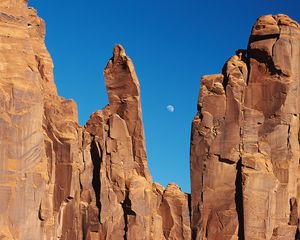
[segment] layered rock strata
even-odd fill
[[[192,212],[192,229],[193,239],[292,239],[296,239],[298,231],[299,214],[298,203],[300,197],[299,184],[299,121],[300,45],[300,25],[285,15],[280,14],[275,16],[269,15],[259,18],[253,27],[249,42],[248,49],[237,51],[237,55],[230,58],[224,66],[222,74],[204,76],[201,80],[201,89],[198,102],[198,113],[193,121],[192,127],[191,154],[190,162],[191,166]]]
[[[190,239],[190,221],[187,195],[174,183],[165,188],[153,182],[148,170],[141,108],[139,83],[132,63],[121,46],[116,45],[113,57],[109,62],[104,72],[109,100],[109,105],[102,110],[94,113],[84,128],[78,125],[77,109],[74,101],[59,97],[53,79],[53,66],[51,58],[44,44],[45,24],[36,14],[35,10],[27,7],[27,0],[2,0],[0,4],[0,239],[28,240],[55,239],[73,240],[78,239],[163,239]]]

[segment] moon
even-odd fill
[[[176,108],[172,105],[169,105],[166,107],[168,112],[173,113],[175,109]]]

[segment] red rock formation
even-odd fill
[[[83,188],[81,200],[86,229],[83,237],[87,239],[190,239],[189,211],[187,195],[181,192],[177,185],[170,185],[165,189],[157,184],[153,184],[148,170],[141,108],[139,83],[132,63],[121,46],[116,45],[113,56],[106,66],[104,73],[106,86],[108,91],[109,103],[104,109],[93,114],[87,123],[83,135],[83,170],[81,176],[81,184]]]
[[[193,122],[192,129],[191,156],[192,207],[192,225],[193,239],[295,239],[299,216],[299,211],[297,207],[300,196],[299,186],[299,107],[300,31],[299,24],[284,15],[280,14],[275,16],[267,15],[258,19],[252,30],[247,51],[240,51],[225,64],[222,74],[203,77],[201,81],[201,89],[198,103],[199,111]]]
[[[191,238],[190,217],[188,196],[174,183],[165,188],[153,182],[148,169],[141,108],[139,83],[131,60],[127,57],[123,48],[119,44],[115,47],[113,56],[106,66],[104,74],[110,103],[103,110],[95,112],[84,127],[78,125],[76,104],[71,100],[66,100],[58,96],[53,78],[53,65],[44,43],[45,28],[44,23],[36,14],[35,10],[28,8],[25,0],[1,0],[0,5],[0,239],[56,239],[69,240],[78,239],[97,240],[105,239],[186,240]],[[191,150],[192,210],[192,225],[193,239],[296,239],[299,229],[299,215],[298,202],[300,197],[299,148],[299,73],[300,29],[298,23],[283,15],[268,15],[258,19],[252,31],[247,51],[240,51],[226,62],[222,73],[202,77],[198,106],[199,111],[193,122]]]
[[[52,74],[52,62],[44,44],[45,27],[43,21],[37,17],[35,10],[28,8],[26,1],[12,1],[8,0],[0,2],[0,36],[1,40],[0,49],[1,56],[0,81],[0,181],[0,238],[9,239],[52,239],[60,236],[64,239],[77,238],[79,234],[79,208],[75,206],[79,199],[79,172],[76,166],[79,158],[77,113],[75,103],[58,97]]]
[[[0,5],[0,158],[0,239],[60,239],[64,240],[85,239],[145,239],[149,240],[190,239],[190,222],[187,195],[181,192],[178,186],[172,184],[165,188],[153,183],[148,170],[141,108],[139,83],[132,63],[121,46],[115,46],[113,58],[109,62],[104,72],[109,99],[109,105],[102,110],[94,113],[84,128],[78,125],[76,104],[71,100],[66,100],[58,96],[53,78],[53,65],[44,43],[45,28],[44,23],[36,14],[35,10],[28,8],[26,0],[1,0]]]

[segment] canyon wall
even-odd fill
[[[53,63],[44,43],[45,24],[33,8],[28,8],[26,0],[1,0],[0,5],[0,239],[31,240],[49,239],[76,240],[117,240],[121,239],[168,240],[196,240],[257,239],[290,240],[299,238],[299,214],[298,203],[300,198],[299,137],[300,91],[300,28],[298,23],[281,14],[260,17],[253,27],[247,50],[239,50],[225,64],[220,74],[202,76],[198,104],[198,112],[192,123],[191,148],[191,197],[181,191],[174,182],[165,188],[152,180],[148,167],[141,107],[139,82],[131,60],[121,45],[116,45],[104,71],[105,84],[107,89],[109,104],[91,115],[85,126],[78,125],[77,108],[75,102],[58,96],[53,75]]]
[[[58,96],[53,77],[53,63],[44,43],[45,31],[45,24],[37,15],[35,10],[27,7],[27,0],[2,0],[0,4],[0,219],[0,239],[30,240],[51,239],[73,240],[78,239],[109,239],[113,240],[124,239],[162,239],[190,239],[191,234],[188,201],[188,195],[182,192],[176,184],[170,184],[165,188],[157,183],[153,183],[148,169],[140,97],[139,83],[131,60],[127,57],[123,48],[119,44],[115,47],[114,52],[105,69],[104,74],[110,104],[103,109],[93,113],[85,127],[79,126],[76,103]]]
[[[36,14],[35,10],[27,7],[27,2],[23,0],[5,0],[0,2],[0,116],[0,207],[0,239],[7,239],[78,239],[81,234],[80,211],[79,207],[80,195],[80,185],[78,168],[80,160],[79,138],[80,134],[80,128],[78,124],[76,104],[71,100],[66,100],[58,96],[53,77],[53,63],[44,43],[45,29],[45,24]]]
[[[297,206],[300,198],[299,146],[300,56],[300,29],[299,24],[283,14],[259,17],[252,30],[247,50],[238,50],[236,55],[230,58],[226,63],[221,74],[203,76],[201,80],[201,88],[198,101],[198,113],[194,119],[192,126],[191,155],[190,162],[191,166],[192,212],[192,231],[193,239],[283,239],[288,240],[297,238],[298,232],[299,210]]]

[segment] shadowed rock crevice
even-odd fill
[[[260,63],[262,63],[266,65],[266,69],[268,69],[271,75],[279,75],[288,76],[284,74],[281,69],[277,69],[273,61],[272,56],[270,56],[267,54],[269,53],[262,49],[249,49],[248,52],[249,57],[254,59]]]
[[[278,39],[280,35],[281,34],[268,34],[264,35],[251,35],[249,39],[249,41],[250,43],[258,41],[273,39]]]
[[[236,189],[235,198],[236,210],[237,212],[239,225],[238,230],[238,238],[239,240],[243,240],[245,239],[244,234],[244,221],[243,194],[243,184],[242,167],[242,163],[241,159],[237,162],[236,167],[237,172],[236,179],[236,183],[235,181]]]
[[[222,74],[207,75],[202,77],[199,97],[197,106],[198,112],[192,124],[191,143],[191,186],[192,236],[193,240],[226,239],[241,239],[294,240],[298,230],[299,220],[297,204],[300,196],[299,189],[300,176],[299,171],[299,117],[300,76],[299,72],[300,52],[294,49],[300,49],[300,29],[299,24],[283,14],[273,15],[268,15],[260,17],[255,24],[250,37],[247,51],[243,54],[236,54],[227,61],[222,70]],[[222,82],[223,91],[216,91],[216,86]]]
[[[289,223],[287,224],[297,226],[298,224],[298,206],[297,199],[295,198],[291,198],[290,201],[290,216]]]
[[[136,216],[136,213],[132,210],[131,201],[129,197],[129,195],[128,191],[126,191],[126,195],[124,200],[122,204],[122,207],[124,215],[124,226],[125,224],[124,231],[124,240],[129,240],[127,236],[128,231],[129,227],[129,217],[132,216]]]
[[[224,163],[232,165],[232,164],[236,164],[236,162],[230,159],[223,158],[219,155],[217,155],[219,161]]]
[[[93,165],[93,172],[92,183],[93,189],[95,193],[96,201],[96,205],[99,211],[99,215],[98,216],[100,222],[101,203],[100,200],[101,183],[100,180],[100,174],[101,160],[102,162],[101,155],[102,157],[101,149],[98,145],[94,138],[91,143],[91,157]]]
[[[299,218],[297,204],[299,200],[299,113],[300,79],[299,70],[300,52],[293,50],[300,46],[300,31],[299,24],[282,14],[272,16],[268,15],[260,17],[253,27],[244,61],[238,53],[227,61],[222,70],[223,82],[219,80],[221,75],[202,76],[201,85],[197,108],[198,112],[194,120],[191,141],[192,222],[191,223],[193,239],[268,239],[277,240],[281,239],[294,240],[297,235]],[[218,96],[213,87],[215,82],[222,82],[225,92],[219,91]]]
[[[252,29],[247,52],[232,56],[226,63],[222,74],[202,76],[201,89],[197,105],[198,112],[193,122],[191,142],[191,196],[182,192],[176,184],[170,184],[165,188],[153,182],[148,169],[140,96],[139,82],[132,62],[121,45],[117,45],[104,71],[105,82],[110,105],[92,114],[85,127],[79,126],[76,105],[73,100],[66,100],[58,96],[53,77],[53,63],[44,43],[45,25],[32,8],[27,8],[27,0],[7,0],[0,3],[0,71],[0,178],[0,200],[1,204],[0,225],[0,238],[20,240],[28,239],[95,240],[105,239],[186,240],[194,240],[262,239],[273,240],[294,240],[299,238],[299,226],[298,205],[300,198],[299,143],[299,117],[300,75],[299,71],[300,39],[299,24],[283,14],[263,16],[259,18]]]
[[[192,214],[191,207],[191,194],[187,194],[188,198],[188,203],[189,215],[190,223],[192,218],[190,217],[192,217],[191,212]]]

